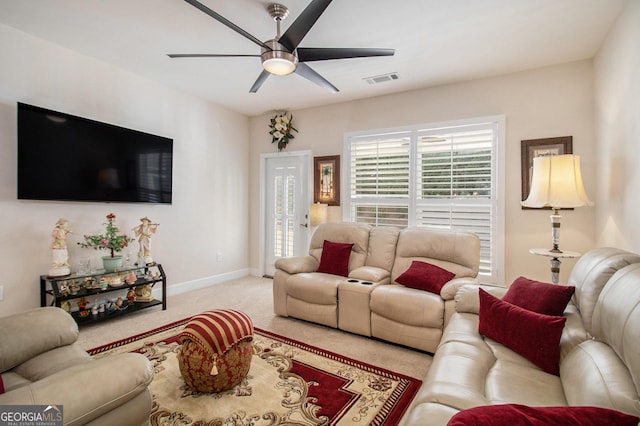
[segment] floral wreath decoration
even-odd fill
[[[271,118],[269,125],[270,129],[269,133],[272,137],[272,144],[277,142],[278,150],[280,151],[286,147],[290,140],[294,138],[292,131],[298,132],[298,130],[292,126],[293,119],[293,115],[288,116],[286,112],[281,114],[277,114]]]

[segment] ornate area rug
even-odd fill
[[[180,373],[176,356],[181,348],[177,338],[188,318],[145,333],[90,350],[90,354],[96,358],[124,352],[136,352],[144,354],[154,365],[155,375],[150,387],[153,395],[153,407],[150,420],[152,425],[246,426],[283,425],[397,425],[421,385],[420,380],[369,365],[255,328],[253,343],[255,353],[247,377],[234,389],[214,394],[196,392],[186,385]]]

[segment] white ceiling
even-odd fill
[[[223,58],[169,59],[166,53],[224,53],[259,54],[258,46],[182,0],[0,0],[0,22],[25,32],[195,95],[250,116],[276,110],[304,108],[502,74],[593,57],[622,8],[625,0],[336,0],[327,9],[301,43],[301,47],[361,47],[396,48],[396,56],[312,62],[308,64],[341,91],[335,95],[297,75],[271,76],[256,94],[250,94],[249,89],[261,71],[260,58]],[[266,10],[270,0],[199,0],[262,41],[275,37],[276,26]],[[282,33],[311,0],[278,0],[291,10],[282,27]],[[362,79],[392,72],[399,73],[399,80],[370,85]]]

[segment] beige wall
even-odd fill
[[[528,254],[529,247],[550,247],[549,211],[522,211],[519,203],[521,198],[520,140],[572,135],[574,152],[581,155],[588,194],[595,194],[593,118],[592,61],[572,63],[497,77],[315,108],[293,111],[296,128],[300,131],[287,150],[312,150],[314,156],[342,154],[344,133],[348,132],[424,123],[438,122],[503,114],[506,118],[506,174],[500,181],[505,185],[506,231],[506,247],[505,277],[508,284],[519,274],[542,280],[550,280],[548,260]],[[250,267],[256,270],[260,270],[258,235],[259,224],[258,205],[260,191],[259,172],[259,153],[275,152],[275,146],[271,145],[267,127],[271,113],[250,119],[251,161]],[[560,245],[566,249],[584,252],[595,245],[595,212],[592,207],[563,212],[564,220]],[[574,260],[566,260],[561,273],[561,282],[565,282]]]
[[[0,285],[4,286],[4,300],[0,302],[0,316],[39,306],[38,277],[48,271],[51,257],[49,246],[51,231],[59,217],[68,219],[74,232],[68,239],[71,264],[74,270],[82,256],[90,256],[97,262],[104,253],[78,247],[75,243],[85,234],[92,234],[101,230],[106,214],[115,212],[120,230],[131,230],[146,215],[161,224],[152,244],[153,257],[163,264],[168,275],[170,291],[193,285],[205,285],[211,281],[248,272],[248,161],[249,155],[248,118],[111,66],[4,26],[0,26],[0,56],[3,64],[0,68]],[[18,101],[37,105],[172,138],[174,142],[173,205],[157,205],[18,201],[16,195],[16,105]],[[216,262],[216,253],[222,253],[222,261]],[[137,251],[137,242],[131,248]]]
[[[640,26],[640,1],[633,1],[628,2],[594,61],[595,102],[595,136],[597,143],[597,189],[596,208],[597,244],[604,246],[615,246],[640,253],[640,223],[639,219],[640,205]]]

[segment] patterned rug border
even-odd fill
[[[403,382],[387,400],[392,403],[391,407],[398,408],[396,404],[402,400],[407,400],[406,405],[394,414],[395,421],[399,421],[407,411],[422,384],[422,380],[383,368],[352,358],[293,339],[283,336],[273,332],[254,327],[254,331],[258,333],[286,344],[351,366],[356,367],[368,372],[389,378],[396,378]],[[186,324],[193,317],[188,317],[150,330],[145,332],[90,349],[86,352],[93,356],[127,344],[132,343]],[[380,422],[380,415],[384,419],[388,413],[380,413],[370,424],[375,425],[381,425],[385,422]]]
[[[87,350],[87,353],[92,356],[96,355],[109,350],[143,339],[181,325],[186,323],[193,317],[189,317],[169,323],[165,325],[146,331],[142,333],[119,340],[100,346]]]
[[[371,364],[342,355],[328,350],[313,346],[303,342],[288,338],[284,336],[268,331],[256,327],[255,330],[264,335],[268,336],[281,342],[313,353],[319,355],[353,366],[365,369],[369,372],[388,377],[395,377],[413,381],[419,381],[421,384],[421,380],[387,369],[375,366]]]

